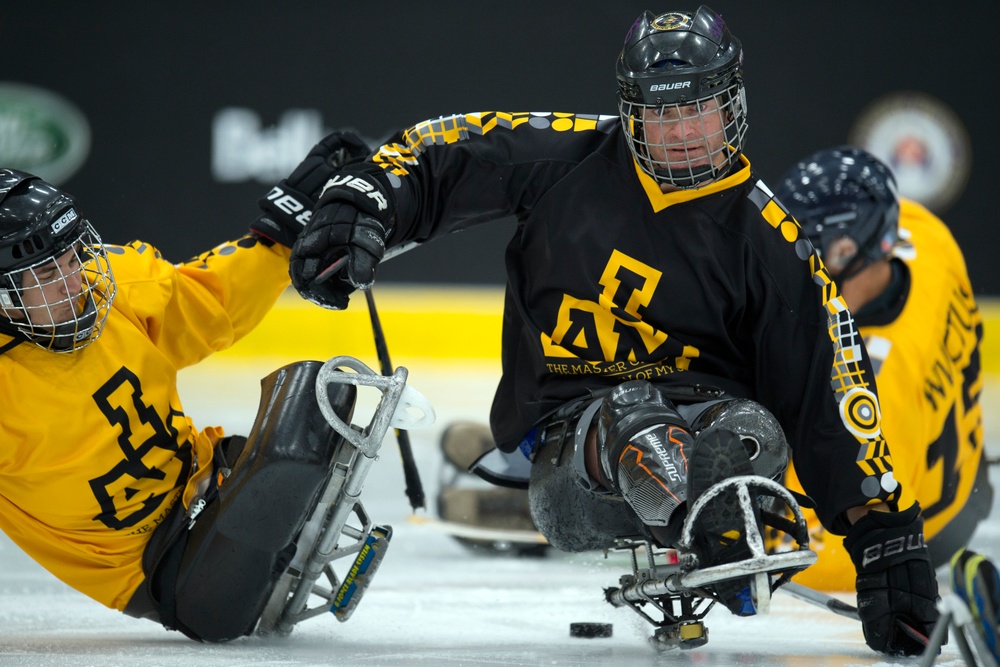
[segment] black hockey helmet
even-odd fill
[[[46,349],[65,352],[81,348],[99,336],[115,292],[115,283],[104,247],[92,226],[82,215],[74,198],[36,176],[22,171],[0,168],[0,330],[11,335],[20,335]],[[72,268],[67,272],[55,261],[70,252],[74,253]],[[70,288],[78,278],[80,282],[79,291]]]
[[[640,167],[659,182],[683,188],[696,187],[726,175],[742,152],[747,126],[747,111],[742,72],[742,46],[719,15],[703,4],[695,13],[671,12],[658,15],[646,11],[633,23],[617,60],[616,73],[619,86],[619,109],[630,147]],[[656,156],[656,149],[651,153],[644,126],[651,122],[650,110],[663,111],[704,104],[712,99],[717,103],[722,129],[711,149],[712,159],[708,165],[690,164]],[[677,151],[683,144],[667,145]]]
[[[843,237],[850,237],[857,246],[857,253],[835,277],[838,282],[849,278],[867,266],[888,256],[898,241],[899,204],[897,185],[889,167],[866,151],[848,145],[819,151],[802,160],[783,174],[773,193],[798,221],[806,235],[822,256],[827,255],[832,242]]]
[[[65,252],[79,236],[85,220],[79,215],[75,200],[71,197],[37,177],[22,171],[10,169],[0,169],[0,270],[5,273],[35,264],[41,259],[48,260]]]

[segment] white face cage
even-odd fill
[[[58,257],[49,257],[30,266],[0,275],[0,308],[9,322],[32,342],[44,349],[60,353],[69,353],[86,347],[100,336],[116,293],[116,285],[105,247],[89,222],[84,222],[80,236]]]
[[[628,145],[640,168],[660,184],[682,189],[701,187],[726,176],[739,160],[747,129],[745,91],[741,83],[735,83],[720,93],[684,104],[651,105],[628,101],[619,95],[619,110]]]

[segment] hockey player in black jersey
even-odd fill
[[[874,649],[890,653],[918,653],[921,645],[896,629],[898,619],[925,631],[935,623],[937,589],[914,508],[899,508],[900,489],[880,427],[878,398],[869,358],[837,288],[798,225],[753,172],[743,150],[748,124],[740,45],[720,16],[704,5],[694,12],[643,13],[630,28],[617,61],[619,115],[483,112],[443,117],[418,123],[329,181],[306,230],[292,249],[292,283],[305,297],[328,308],[345,308],[354,289],[370,287],[386,248],[425,242],[454,231],[514,215],[519,223],[506,252],[507,283],[503,335],[503,372],[490,415],[496,449],[476,464],[499,482],[527,484],[533,520],[554,547],[572,551],[607,548],[620,538],[639,536],[669,547],[677,540],[688,509],[702,497],[711,498],[691,544],[702,567],[746,559],[748,526],[739,522],[735,493],[709,493],[728,477],[752,474],[774,479],[783,472],[791,445],[804,489],[815,499],[818,517],[832,534],[846,534],[852,553],[865,554],[857,569],[866,640]],[[730,579],[712,587],[711,593],[737,615],[755,613],[747,580]],[[903,540],[902,552],[881,547]]]

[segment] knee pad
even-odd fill
[[[644,535],[644,527],[626,503],[616,497],[591,491],[581,481],[580,472],[571,459],[575,454],[561,439],[551,438],[541,445],[531,469],[531,480],[528,490],[531,518],[538,531],[544,535],[552,547],[560,551],[577,552],[611,548],[620,539],[641,539]]]
[[[711,405],[694,418],[691,427],[693,432],[700,433],[716,429],[727,429],[739,435],[750,456],[754,474],[776,480],[780,478],[788,464],[790,449],[782,429],[776,418],[763,405],[751,400],[741,398],[721,401]]]
[[[636,434],[656,425],[679,426],[688,431],[688,425],[678,412],[673,403],[662,395],[651,383],[643,380],[633,380],[618,385],[605,397],[600,409],[598,424],[598,456],[602,471],[607,479],[600,480],[611,488],[618,488],[618,461],[623,451]]]

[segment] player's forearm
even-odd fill
[[[888,512],[892,511],[888,504],[881,502],[876,504],[849,508],[846,512],[847,519],[852,526],[855,523],[861,518],[866,515],[872,510]]]

